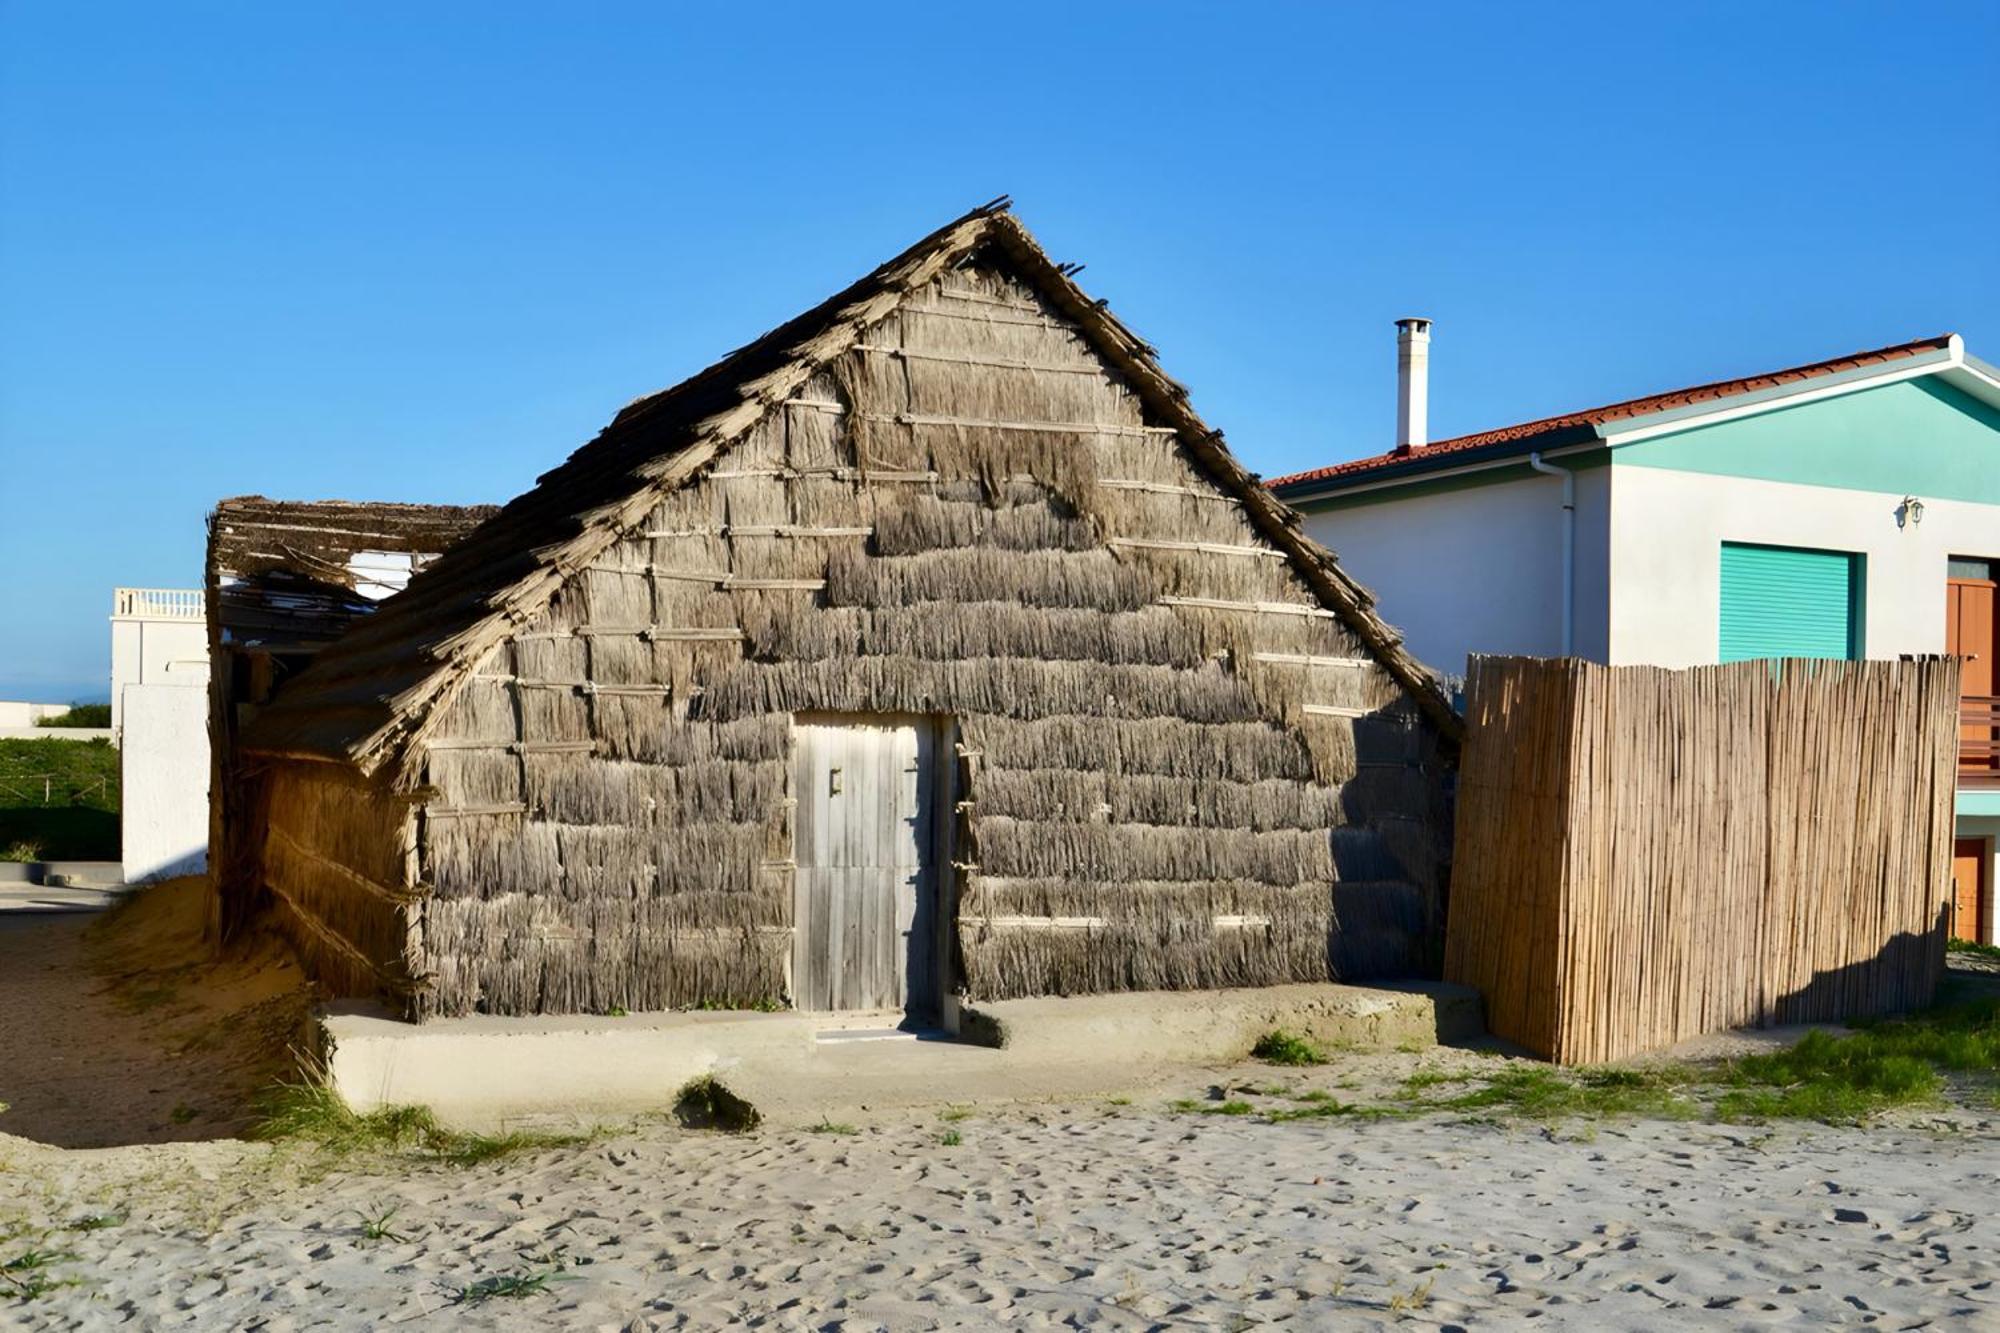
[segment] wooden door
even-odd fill
[[[1984,839],[1955,839],[1953,865],[1954,893],[1951,932],[1953,938],[1982,943],[1988,942],[1982,932],[1987,915],[1989,853]]]
[[[936,1006],[934,833],[936,729],[926,719],[806,716],[795,725],[795,924],[793,987],[795,1003],[800,1010],[898,1010],[930,1013]]]
[[[2000,753],[1995,753],[1995,744],[2000,741],[2000,724],[1994,720],[1994,697],[2000,693],[2000,619],[1996,619],[1996,583],[1990,579],[1955,577],[1948,580],[1947,653],[1965,657],[1962,677],[1961,778],[2000,778]]]

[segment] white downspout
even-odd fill
[[[1539,452],[1531,452],[1528,460],[1532,469],[1540,474],[1562,477],[1563,540],[1561,590],[1561,652],[1564,657],[1574,656],[1574,609],[1575,555],[1575,479],[1573,471],[1546,463]]]

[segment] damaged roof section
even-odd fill
[[[207,581],[220,644],[278,653],[315,652],[407,583],[414,573],[497,511],[495,506],[454,506],[342,501],[275,501],[257,495],[221,500],[210,518]]]

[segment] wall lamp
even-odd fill
[[[1915,496],[1906,495],[1895,509],[1895,516],[1899,529],[1919,526],[1923,520],[1925,509],[1923,502]]]

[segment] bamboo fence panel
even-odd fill
[[[1610,1061],[1710,1031],[1905,1011],[1929,1002],[1941,973],[1949,909],[1959,665],[1955,659],[1885,662],[1763,661],[1683,670],[1482,656],[1468,678],[1468,733],[1461,764],[1445,976],[1484,992],[1489,1030],[1562,1064]]]

